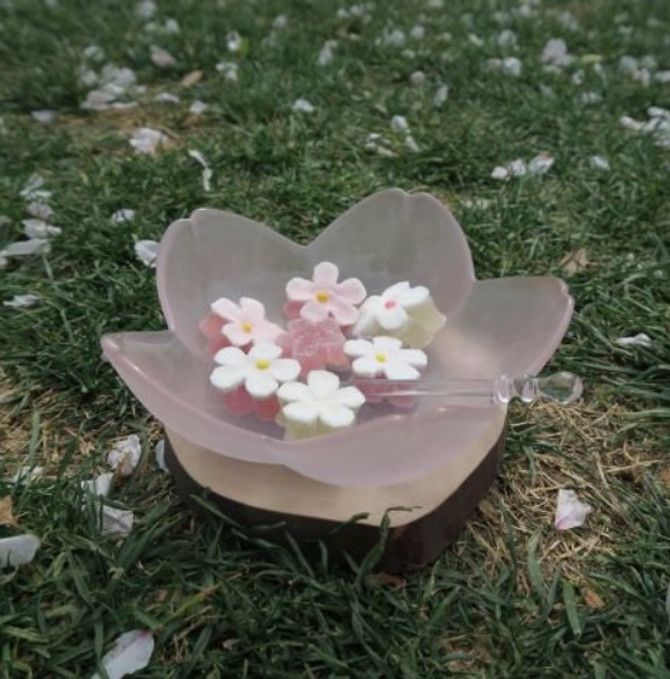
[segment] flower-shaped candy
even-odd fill
[[[267,399],[276,393],[280,383],[288,382],[297,378],[300,372],[300,365],[296,360],[280,358],[283,350],[276,345],[267,343],[259,343],[252,348],[247,355],[237,347],[227,347],[222,349],[215,355],[214,360],[220,365],[210,374],[210,381],[215,387],[223,392],[230,392],[243,385],[250,396],[256,399]]]
[[[290,280],[286,286],[286,292],[289,302],[288,308],[289,314],[300,304],[299,315],[308,320],[314,322],[319,321],[331,316],[342,326],[352,325],[358,319],[358,311],[357,306],[365,299],[366,291],[361,281],[355,278],[350,278],[338,284],[339,270],[335,264],[328,262],[322,262],[314,267],[313,280],[309,280],[297,277]]]
[[[340,388],[340,381],[338,376],[330,372],[317,370],[309,373],[306,384],[298,382],[290,382],[281,386],[277,392],[282,408],[278,422],[286,427],[286,439],[301,439],[349,427],[355,422],[357,411],[365,401],[365,397],[360,390],[352,386]]]
[[[427,364],[427,356],[423,351],[415,349],[403,349],[401,340],[391,337],[382,336],[374,338],[370,341],[359,339],[347,341],[344,346],[345,355],[355,358],[352,365],[352,370],[355,375],[362,377],[384,377],[390,380],[408,380],[417,379],[420,375],[418,368],[424,368]]]
[[[403,391],[402,385],[388,385],[386,380],[412,380],[420,377],[420,369],[427,367],[427,355],[421,350],[403,348],[402,341],[394,337],[379,336],[370,341],[359,339],[347,341],[344,346],[345,354],[353,358],[352,371],[355,382],[371,404],[385,399],[397,407],[412,408],[417,402],[416,396],[393,396],[393,391]],[[356,382],[355,377],[376,378],[373,382]]]
[[[262,342],[273,343],[279,335],[283,332],[282,328],[266,319],[264,304],[252,298],[241,297],[239,305],[224,297],[211,304],[211,311],[199,324],[200,331],[209,339],[213,341],[211,349],[217,350],[230,344],[234,346],[241,347]]]
[[[330,317],[317,322],[313,322],[301,318],[288,322],[288,331],[277,339],[277,343],[284,351],[284,355],[296,359],[302,366],[301,376],[306,376],[310,371],[327,368],[338,369],[348,368],[349,362],[343,350],[345,338],[338,323]]]
[[[393,285],[385,290],[382,294],[369,297],[361,307],[358,320],[352,332],[358,336],[370,336],[384,334],[400,338],[410,347],[419,349],[428,345],[434,336],[445,324],[446,318],[436,307],[427,288],[423,286],[411,287],[407,281]]]

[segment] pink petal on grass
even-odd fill
[[[144,668],[148,665],[154,649],[154,640],[150,632],[143,630],[133,630],[120,635],[112,648],[102,659],[101,663],[109,679],[121,679],[126,676]],[[101,679],[101,675],[95,673],[91,679]]]
[[[571,529],[582,525],[592,508],[588,505],[579,501],[575,491],[570,489],[560,489],[558,493],[556,513],[555,514],[555,528],[560,531]]]

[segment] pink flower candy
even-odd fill
[[[273,343],[283,331],[281,327],[265,319],[265,309],[262,303],[252,298],[241,297],[239,305],[226,298],[220,298],[211,305],[211,311],[199,324],[200,331],[214,343],[209,348],[214,351],[229,345],[242,347],[263,342]]]
[[[358,317],[358,310],[356,306],[366,298],[366,291],[361,281],[355,278],[350,278],[338,284],[339,270],[335,264],[328,262],[322,262],[315,266],[312,281],[297,277],[290,280],[286,287],[286,292],[289,302],[287,309],[296,309],[295,303],[301,304],[299,313],[302,318],[314,322],[320,321],[330,317],[334,318],[340,326],[346,326],[354,324]]]
[[[303,318],[299,318],[288,323],[288,331],[277,339],[277,344],[284,350],[284,355],[298,361],[301,366],[301,374],[304,378],[311,370],[336,369],[343,369],[349,367],[349,362],[343,350],[345,338],[336,319],[328,318],[315,323]]]

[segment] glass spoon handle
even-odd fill
[[[353,383],[363,389],[367,387],[373,396],[413,396],[428,397],[432,396],[449,397],[456,399],[483,399],[490,403],[499,403],[506,404],[516,397],[528,404],[542,399],[561,404],[568,404],[579,399],[583,390],[582,380],[575,374],[568,372],[558,372],[544,377],[532,377],[528,376],[517,378],[502,375],[494,379],[457,379],[437,380],[421,379],[410,381],[370,379],[357,378]]]

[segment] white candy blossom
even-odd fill
[[[384,377],[390,380],[408,380],[417,379],[420,375],[419,369],[425,368],[427,364],[427,355],[421,350],[404,348],[401,340],[396,338],[384,336],[378,336],[369,341],[361,339],[349,340],[344,343],[344,354],[355,359],[352,364],[352,372],[357,376],[370,378],[377,377]]]
[[[297,379],[301,369],[299,362],[293,359],[281,359],[282,350],[279,346],[269,343],[260,343],[253,346],[247,355],[237,347],[226,347],[217,352],[214,359],[219,366],[211,373],[210,378],[212,385],[224,392],[230,392],[243,385],[248,393],[255,399],[266,399],[276,393],[280,383],[288,382]]]
[[[340,387],[340,378],[332,372],[318,370],[308,373],[307,384],[296,382],[290,382],[281,386],[277,392],[282,408],[278,421],[286,427],[286,437],[290,439],[305,438],[346,428],[354,424],[358,410],[365,403],[365,398],[361,391],[354,386]]]
[[[407,281],[396,284],[388,288],[380,295],[370,296],[361,306],[358,319],[352,331],[355,336],[372,336],[384,334],[399,338],[412,348],[424,348],[445,324],[446,318],[435,306],[428,289],[423,286],[411,287]]]

